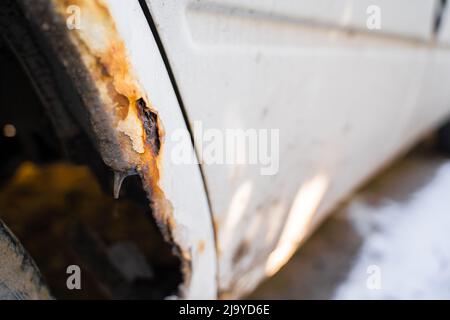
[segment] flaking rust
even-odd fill
[[[183,263],[184,284],[188,285],[191,273],[190,266],[190,253],[175,242],[173,235],[176,226],[173,217],[173,207],[159,186],[161,160],[163,148],[164,131],[157,112],[150,103],[134,74],[127,53],[125,45],[118,32],[113,19],[106,4],[99,0],[52,0],[53,6],[58,15],[65,21],[68,15],[67,8],[74,5],[79,7],[82,17],[80,29],[67,30],[68,37],[78,53],[89,79],[89,83],[96,88],[96,97],[99,101],[96,107],[91,106],[92,101],[81,93],[84,103],[87,107],[93,128],[99,141],[99,148],[105,163],[111,167],[116,173],[116,184],[115,197],[119,195],[121,181],[129,174],[139,174],[151,205],[153,213],[166,239],[172,242]]]

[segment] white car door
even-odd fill
[[[450,80],[450,53],[434,41],[436,20],[440,12],[440,2],[431,0],[410,0],[346,1],[342,0],[278,1],[146,1],[162,44],[191,127],[199,158],[203,160],[202,166],[216,228],[219,266],[219,288],[224,296],[239,296],[249,291],[264,277],[276,272],[327,213],[364,181],[440,121],[450,110],[450,96],[444,85]],[[257,165],[230,161],[228,165],[209,162],[202,158],[200,147],[212,142],[210,129],[224,132],[229,129],[242,129],[248,133],[275,130],[279,130],[279,138],[272,145],[273,157],[264,163],[263,158]],[[261,170],[265,165],[268,169],[265,175]]]

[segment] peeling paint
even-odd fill
[[[140,128],[142,124],[139,120],[134,109],[129,109],[126,117],[124,120],[120,120],[117,126],[117,130],[123,133],[129,137],[132,142],[132,146],[135,151],[141,154],[145,152],[141,128]]]
[[[144,130],[142,121],[138,118],[138,111],[135,104],[138,99],[143,99],[144,94],[132,71],[123,41],[118,34],[107,7],[102,1],[70,0],[53,1],[61,15],[66,15],[66,8],[70,5],[78,5],[83,14],[81,30],[70,30],[69,34],[77,45],[83,60],[101,93],[103,99],[109,102],[113,120],[115,128],[130,139],[132,149],[136,152],[141,154],[145,153],[144,140]]]
[[[52,0],[53,6],[63,20],[67,17],[66,8],[70,5],[76,5],[80,7],[82,14],[82,24],[80,30],[68,30],[67,34],[77,50],[90,78],[96,89],[101,108],[89,110],[95,132],[100,138],[100,151],[106,164],[117,172],[137,172],[140,176],[154,215],[166,240],[174,244],[174,250],[182,260],[184,279],[184,286],[188,286],[191,272],[191,253],[176,244],[176,226],[173,217],[173,206],[159,186],[161,159],[163,149],[164,131],[157,112],[153,107],[132,70],[125,45],[118,32],[106,4],[99,0]],[[102,139],[105,124],[114,137],[108,136]],[[90,101],[85,101],[86,106],[90,109]],[[184,288],[180,288],[181,294]]]

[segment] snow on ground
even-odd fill
[[[349,218],[363,240],[363,244],[347,278],[336,290],[334,298],[339,299],[375,298],[394,299],[433,299],[450,298],[450,163],[446,163],[438,169],[433,179],[416,192],[405,202],[386,201],[380,207],[371,207],[357,197],[352,201],[347,210]]]
[[[450,299],[450,160],[427,150],[416,150],[377,178],[371,183],[360,191],[343,207],[335,212],[300,249],[293,258],[279,273],[263,283],[249,298],[294,299]]]

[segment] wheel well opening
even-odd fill
[[[54,298],[75,299],[162,298],[177,294],[182,281],[181,262],[172,245],[166,242],[153,216],[139,176],[131,176],[123,182],[120,199],[115,200],[113,196],[113,172],[103,163],[97,149],[77,122],[55,124],[59,119],[49,113],[19,60],[0,38],[0,146],[0,218],[14,233],[35,261]],[[79,266],[81,271],[81,289],[68,286],[68,268],[71,264]],[[67,126],[71,131],[70,146],[64,139],[68,134]]]

